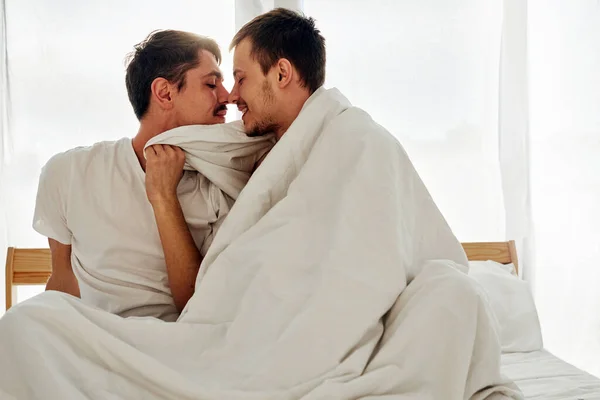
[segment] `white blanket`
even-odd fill
[[[147,319],[123,319],[88,307],[70,296],[50,291],[12,308],[0,321],[0,390],[5,398],[107,398],[238,400],[295,399],[467,399],[520,398],[518,391],[500,375],[500,347],[488,307],[474,283],[459,270],[468,268],[463,250],[442,217],[398,142],[361,110],[353,107],[337,90],[319,90],[308,101],[301,114],[251,178],[219,232],[202,264],[194,295],[176,324]]]
[[[249,137],[245,134],[242,121],[237,121],[226,124],[181,126],[165,132],[149,140],[146,144],[144,150],[150,146],[158,144],[166,144],[175,145],[183,149],[186,154],[186,161],[184,169],[198,171],[231,198],[236,199],[247,183],[256,164],[275,144],[275,136],[271,134],[259,137]]]

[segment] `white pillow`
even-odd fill
[[[492,309],[499,323],[499,334],[503,353],[536,351],[542,349],[543,345],[539,319],[529,284],[513,274],[514,268],[513,264],[504,265],[491,261],[470,261],[469,276],[481,285],[488,298]]]

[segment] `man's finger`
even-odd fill
[[[157,156],[160,151],[161,150],[159,146],[161,145],[151,145],[153,146],[149,146],[148,149],[150,149],[154,152],[155,156],[156,154]]]
[[[147,159],[156,157],[157,154],[155,148],[154,150],[154,146],[149,146],[151,147],[146,148],[145,152],[146,156]]]
[[[176,157],[177,155],[177,158],[181,160],[181,159],[185,159],[185,152],[179,147],[175,146],[173,147]]]
[[[184,152],[181,148],[177,146],[174,146],[172,147],[177,154],[183,154]]]
[[[165,144],[163,148],[165,153],[166,154],[170,156],[174,156],[176,154],[174,149],[173,146],[166,145]]]

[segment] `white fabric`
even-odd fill
[[[294,123],[251,178],[219,232],[202,264],[194,295],[177,323],[166,323],[153,319],[124,319],[86,307],[73,297],[49,291],[10,310],[0,322],[0,343],[11,344],[0,349],[0,387],[5,395],[53,398],[99,397],[109,393],[125,398],[228,399],[349,399],[388,396],[406,399],[443,399],[521,398],[500,375],[500,348],[489,311],[474,284],[463,272],[468,268],[465,254],[433,202],[400,145],[364,112],[351,106],[337,90],[319,90],[311,97]]]
[[[505,221],[504,237],[515,241],[520,262],[520,270],[525,280],[532,281],[534,273],[532,266],[533,244],[531,221],[530,177],[529,170],[529,137],[528,58],[528,2],[521,0],[503,0],[503,19],[500,62],[499,118],[498,135],[499,141],[498,156],[502,182],[502,196],[504,201]]]
[[[198,171],[212,183],[231,198],[236,199],[248,181],[257,163],[271,148],[275,143],[274,135],[250,138],[244,132],[243,124],[240,120],[224,124],[182,126],[163,133],[148,141],[144,150],[148,147],[157,144],[170,144],[183,148],[186,154],[185,170]]]
[[[513,264],[504,265],[491,261],[470,261],[469,275],[482,286],[487,296],[498,322],[500,339],[503,353],[516,352],[525,352],[541,350],[543,345],[541,331],[538,316],[529,283],[520,279],[512,273],[514,269]]]
[[[518,385],[527,400],[595,400],[600,399],[600,379],[593,376],[569,364],[545,350],[535,352],[506,354],[502,356],[502,371]]]
[[[78,281],[82,299],[85,303],[122,316],[152,316],[167,320],[175,320],[178,316],[170,291],[164,256],[152,208],[147,199],[145,187],[145,176],[128,137],[115,142],[101,142],[89,147],[81,147],[54,156],[43,169],[40,180],[33,225],[40,234],[72,246],[71,264]],[[190,126],[163,133],[152,140],[156,143],[167,137],[175,144],[184,143],[200,136],[208,140],[196,140],[198,172],[187,171],[178,186],[178,196],[187,222],[197,247],[205,254],[218,228],[249,177],[254,164],[273,145],[268,138],[248,138],[238,132],[232,124],[212,127]]]
[[[10,152],[8,151],[10,136],[8,129],[8,109],[9,105],[8,76],[7,59],[6,61],[7,50],[5,10],[5,0],[0,0],[0,260],[6,260],[6,249],[8,229],[8,211],[7,206],[10,202],[6,188],[8,187],[5,177],[5,167],[7,163],[6,156]],[[0,274],[0,307],[4,308],[4,301],[5,274]]]
[[[8,129],[8,120],[10,96],[8,81],[7,52],[6,23],[7,25],[5,10],[5,0],[0,0],[0,180],[2,177],[2,169],[6,161],[4,157],[9,154],[10,142],[10,137]]]
[[[529,19],[530,97],[531,189],[532,193],[533,226],[535,233],[535,278],[532,283],[543,332],[545,347],[554,354],[579,368],[600,377],[600,298],[598,294],[600,249],[600,114],[600,2],[592,0],[569,1],[555,0],[528,0]]]

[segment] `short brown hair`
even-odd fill
[[[242,41],[247,38],[252,42],[251,56],[261,65],[262,70],[265,75],[281,57],[289,60],[297,70],[304,87],[308,88],[311,94],[324,84],[325,78],[325,66],[326,62],[325,41],[319,30],[315,27],[315,22],[313,18],[308,18],[301,14],[284,8],[277,8],[258,16],[246,24],[237,33],[230,44],[230,51]]]
[[[200,62],[198,54],[200,50],[206,50],[213,54],[220,65],[221,59],[221,53],[218,45],[213,39],[188,32],[172,30],[158,30],[150,33],[145,40],[134,46],[134,51],[127,56],[126,85],[129,99],[133,107],[136,116],[140,121],[146,113],[150,104],[151,84],[156,78],[161,77],[172,83],[176,83],[180,91],[185,85],[185,73],[189,70],[198,66]]]

